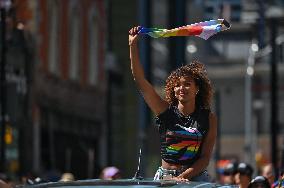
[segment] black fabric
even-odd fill
[[[174,164],[178,164],[190,166],[199,158],[202,149],[204,138],[206,137],[209,127],[209,110],[205,109],[198,109],[193,113],[188,116],[181,114],[176,106],[170,106],[167,110],[156,117],[156,122],[160,134],[161,148],[161,156],[163,160],[169,163]]]

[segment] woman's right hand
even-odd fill
[[[141,28],[141,26],[136,26],[138,27],[134,27],[129,30],[129,46],[132,46],[137,44],[138,38],[138,33]]]

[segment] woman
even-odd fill
[[[161,142],[161,156],[162,160],[161,167],[159,167],[154,178],[156,180],[170,178],[177,181],[209,181],[209,177],[206,170],[211,156],[217,133],[217,123],[216,116],[210,110],[210,105],[212,94],[212,88],[203,65],[198,62],[192,62],[191,64],[183,66],[172,72],[168,78],[165,85],[166,96],[165,100],[160,97],[149,82],[145,79],[143,69],[140,63],[138,52],[138,32],[141,27],[134,27],[129,32],[129,39],[131,66],[132,73],[135,81],[143,96],[145,101],[156,116],[157,124],[159,129]]]

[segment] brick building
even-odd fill
[[[106,6],[104,1],[100,0],[95,1],[87,0],[80,1],[74,0],[42,0],[38,1],[19,1],[18,6],[26,7],[25,11],[18,8],[19,19],[29,11],[32,17],[27,19],[31,31],[35,37],[36,43],[35,52],[36,64],[34,69],[32,99],[30,103],[32,123],[28,124],[21,134],[20,158],[21,170],[43,173],[53,170],[60,172],[70,171],[74,173],[76,178],[93,178],[98,176],[100,169],[107,163],[106,136],[106,77],[104,69],[106,56]]]

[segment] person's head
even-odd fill
[[[239,163],[238,167],[237,168],[237,172],[235,176],[235,180],[236,184],[241,185],[245,185],[247,186],[250,182],[252,178],[253,170],[253,169],[249,164],[245,163]]]
[[[112,167],[107,167],[103,169],[101,175],[101,179],[108,180],[113,180],[121,178],[121,174],[119,169],[117,167],[111,166]]]
[[[248,187],[249,188],[270,188],[270,184],[268,180],[268,179],[263,176],[258,176],[253,179],[251,181]]]
[[[3,188],[11,188],[13,186],[11,186],[4,181],[0,179],[0,187]]]
[[[74,175],[71,173],[63,173],[60,180],[61,181],[63,182],[74,181],[75,179]]]
[[[209,109],[213,93],[213,90],[209,79],[207,73],[203,64],[197,61],[194,61],[189,64],[182,66],[171,73],[166,81],[165,91],[166,95],[166,99],[169,104],[177,105],[179,101],[186,100],[195,100],[195,106],[202,108]],[[182,92],[182,96],[177,95],[178,92]]]
[[[238,166],[236,162],[231,162],[225,166],[223,174],[224,176],[223,181],[224,179],[224,184],[235,184],[235,182],[234,177],[237,171],[237,166]]]
[[[273,183],[271,187],[274,188],[278,188],[279,187],[283,188],[284,186],[284,177],[283,170],[281,170],[280,173],[279,179]]]
[[[275,179],[274,169],[272,164],[270,163],[265,165],[264,165],[262,169],[262,176],[266,177],[271,185],[274,183]]]

